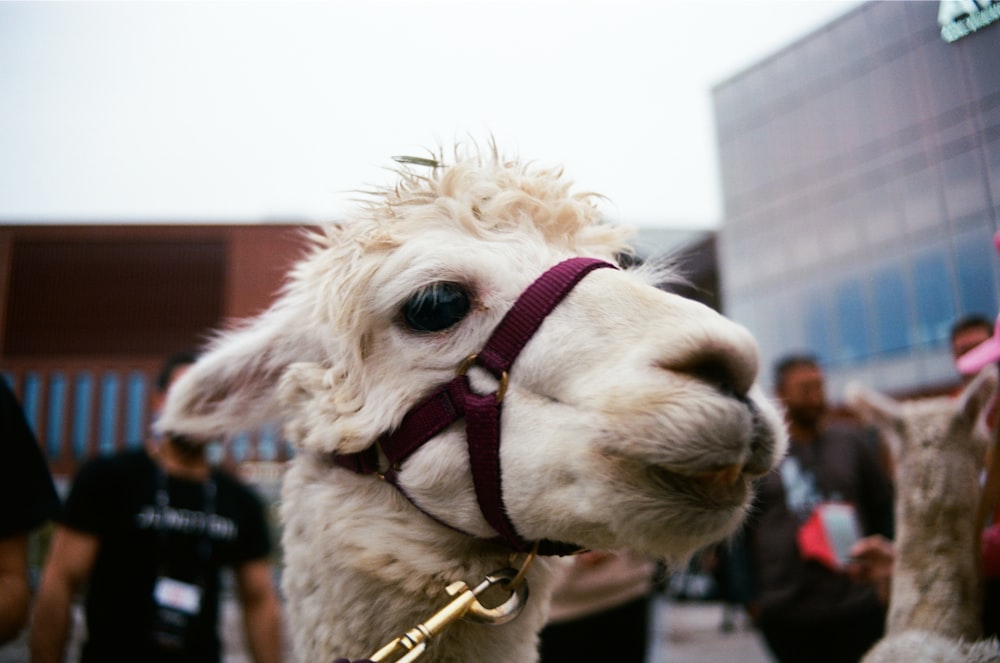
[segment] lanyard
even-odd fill
[[[202,485],[203,493],[201,535],[197,548],[198,569],[195,577],[198,586],[205,588],[212,551],[211,524],[215,514],[217,488],[214,478],[210,476]],[[156,466],[157,487],[155,498],[157,515],[155,520],[160,524],[157,528],[157,544],[156,556],[158,560],[158,576],[170,576],[166,558],[168,539],[168,514],[169,502],[168,477],[163,468]]]

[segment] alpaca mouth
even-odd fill
[[[649,474],[656,484],[673,493],[687,496],[700,505],[712,508],[730,508],[742,506],[750,496],[751,478],[743,464],[732,464],[704,470],[693,471],[689,469],[665,465],[649,466]]]
[[[757,402],[747,396],[736,399],[745,405],[750,415],[749,435],[743,452],[732,458],[733,462],[723,458],[711,465],[679,464],[660,463],[649,467],[650,476],[661,486],[687,496],[710,508],[738,507],[744,505],[752,494],[754,481],[769,472],[776,461],[776,450],[780,444],[779,433],[772,428]]]

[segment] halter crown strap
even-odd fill
[[[383,476],[403,492],[397,481],[397,473],[403,460],[457,420],[465,418],[471,469],[478,502],[486,520],[509,546],[518,551],[527,551],[531,546],[519,536],[504,507],[499,454],[501,397],[497,392],[483,395],[473,393],[466,374],[462,372],[450,382],[440,387],[406,414],[399,427],[381,438],[378,445],[389,462],[389,467]],[[579,257],[565,260],[545,272],[524,291],[494,330],[484,347],[475,357],[474,362],[502,381],[524,347],[552,311],[587,273],[599,268],[616,268],[612,264],[596,259]],[[333,456],[337,464],[362,474],[378,473],[378,451],[374,445],[361,452]],[[542,554],[565,554],[575,547],[547,541]]]

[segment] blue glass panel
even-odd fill
[[[982,228],[955,236],[955,260],[960,306],[963,313],[977,313],[990,316],[996,311],[997,303],[996,276],[994,271],[996,257],[993,247],[991,229]]]
[[[71,434],[73,454],[75,459],[82,459],[87,456],[91,423],[91,411],[93,384],[93,377],[88,373],[81,373],[75,378],[73,404],[71,424]]]
[[[115,452],[116,440],[116,428],[118,417],[118,406],[119,378],[117,373],[110,372],[102,375],[99,408],[98,452],[102,454],[109,454]]]
[[[144,416],[146,411],[147,393],[146,381],[145,377],[141,372],[133,371],[128,376],[126,389],[125,436],[126,446],[133,447],[141,445],[146,436],[143,427]]]
[[[956,317],[956,308],[953,294],[954,290],[947,255],[942,247],[933,247],[915,256],[913,263],[913,281],[917,313],[917,342],[931,347],[948,343],[950,328]]]
[[[247,433],[243,433],[231,439],[230,452],[231,459],[237,464],[242,462],[247,458],[249,443],[249,436]]]
[[[37,372],[27,372],[24,378],[24,387],[21,398],[21,404],[25,417],[33,431],[37,433],[39,417],[43,379]]]
[[[912,343],[909,332],[910,317],[904,272],[899,264],[884,267],[877,270],[872,284],[874,293],[875,311],[876,348],[880,353],[893,354],[904,351],[910,347]]]
[[[804,313],[804,329],[809,351],[815,354],[821,363],[828,364],[834,361],[833,345],[831,341],[832,317],[827,302],[827,295],[824,290],[818,289],[806,296],[802,309]]]
[[[273,426],[264,426],[259,432],[257,450],[257,458],[264,461],[274,461],[277,455],[278,433],[277,427]]]
[[[50,375],[49,382],[49,395],[46,432],[46,444],[47,454],[50,460],[59,459],[63,454],[63,433],[66,408],[67,388],[67,380],[64,374],[60,372],[55,372]]]
[[[224,446],[217,441],[213,441],[208,444],[206,448],[206,456],[210,465],[217,466],[221,464],[224,459]]]
[[[846,280],[837,286],[835,298],[836,303],[838,336],[837,357],[839,362],[853,363],[871,354],[870,328],[861,281],[852,278]]]

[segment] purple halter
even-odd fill
[[[544,273],[524,291],[495,329],[481,351],[462,362],[454,379],[442,386],[408,412],[397,429],[382,436],[377,443],[360,452],[333,456],[336,463],[359,474],[377,474],[394,485],[413,503],[399,485],[397,475],[403,460],[453,423],[464,417],[473,480],[479,506],[486,520],[508,546],[521,553],[533,547],[518,534],[504,507],[501,484],[500,452],[500,413],[509,371],[520,352],[548,315],[588,273],[599,268],[617,268],[611,264],[597,259],[577,257],[561,262]],[[481,395],[473,393],[466,373],[474,365],[481,366],[499,381],[497,392]],[[577,546],[544,540],[539,547],[541,554],[565,554],[578,550]],[[379,447],[388,461],[389,467],[383,474],[379,470]]]

